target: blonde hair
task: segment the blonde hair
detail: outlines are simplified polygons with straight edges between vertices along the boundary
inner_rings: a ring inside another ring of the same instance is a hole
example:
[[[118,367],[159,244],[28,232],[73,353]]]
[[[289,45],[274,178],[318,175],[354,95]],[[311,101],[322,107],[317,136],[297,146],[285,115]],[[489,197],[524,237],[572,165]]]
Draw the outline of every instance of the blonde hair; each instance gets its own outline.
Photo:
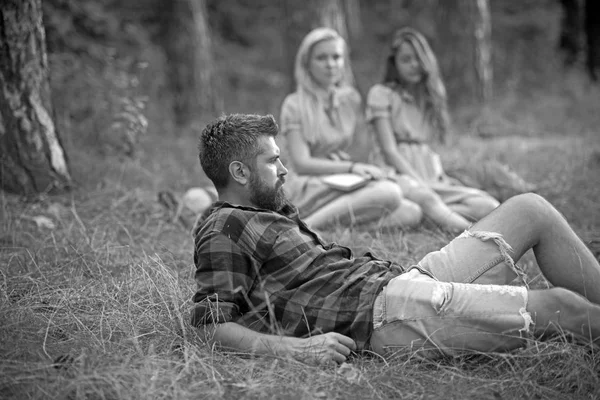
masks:
[[[414,49],[424,74],[424,78],[421,83],[420,88],[425,96],[423,107],[423,113],[424,117],[433,127],[440,140],[443,140],[448,133],[450,125],[450,120],[448,111],[446,90],[440,74],[437,59],[425,37],[419,32],[414,29],[406,27],[395,32],[390,49],[390,53],[388,56],[386,69],[384,77],[384,84],[395,89],[402,89],[402,80],[397,70],[395,62],[395,56],[402,43],[408,43]]]
[[[300,45],[295,60],[294,75],[296,83],[296,88],[299,98],[301,124],[303,137],[309,143],[315,143],[322,134],[320,127],[328,121],[321,120],[323,113],[319,111],[326,106],[325,102],[329,100],[334,108],[339,106],[339,95],[353,89],[353,77],[349,61],[346,42],[335,30],[323,27],[313,30],[305,36]],[[340,80],[330,92],[326,91],[316,83],[310,72],[309,66],[313,49],[317,44],[329,40],[335,40],[343,44],[344,70]]]

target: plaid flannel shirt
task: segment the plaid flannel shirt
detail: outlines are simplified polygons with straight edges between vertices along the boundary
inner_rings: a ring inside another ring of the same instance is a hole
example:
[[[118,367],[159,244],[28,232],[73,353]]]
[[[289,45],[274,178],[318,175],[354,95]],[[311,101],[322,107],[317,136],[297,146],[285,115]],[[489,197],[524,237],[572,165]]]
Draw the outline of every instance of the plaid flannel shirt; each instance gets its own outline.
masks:
[[[195,275],[197,290],[193,298],[192,325],[197,326],[212,323],[234,322],[260,332],[302,337],[333,331],[349,336],[355,340],[359,349],[365,349],[372,331],[372,308],[376,296],[387,282],[405,271],[400,265],[380,260],[369,253],[355,259],[350,249],[333,243],[327,244],[299,218],[296,207],[287,205],[279,212],[233,205],[218,201],[203,217],[194,228],[195,244],[194,261],[197,268]]]

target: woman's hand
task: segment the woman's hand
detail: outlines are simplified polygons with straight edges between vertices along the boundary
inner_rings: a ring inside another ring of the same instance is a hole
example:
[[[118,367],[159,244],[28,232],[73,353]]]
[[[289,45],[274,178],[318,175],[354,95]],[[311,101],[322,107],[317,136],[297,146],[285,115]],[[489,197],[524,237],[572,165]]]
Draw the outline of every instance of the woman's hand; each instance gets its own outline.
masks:
[[[387,178],[387,173],[382,169],[374,165],[362,163],[354,163],[352,167],[350,172],[357,174],[370,179],[379,180]]]
[[[342,150],[337,150],[339,151],[334,152],[329,155],[329,159],[333,160],[334,161],[349,161],[351,157],[350,156],[349,154]]]

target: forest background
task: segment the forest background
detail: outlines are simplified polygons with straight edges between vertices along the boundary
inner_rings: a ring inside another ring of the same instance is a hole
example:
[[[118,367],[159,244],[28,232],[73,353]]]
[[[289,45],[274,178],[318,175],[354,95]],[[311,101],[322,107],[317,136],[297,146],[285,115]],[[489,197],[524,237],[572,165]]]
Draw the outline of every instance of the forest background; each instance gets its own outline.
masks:
[[[43,0],[53,118],[67,154],[73,182],[72,190],[60,195],[20,196],[0,191],[0,398],[281,398],[592,398],[600,396],[599,360],[596,348],[563,335],[511,354],[473,355],[435,362],[421,360],[406,352],[388,360],[359,355],[341,367],[309,366],[285,359],[222,353],[207,346],[188,324],[188,310],[194,289],[191,235],[174,212],[159,202],[158,192],[182,193],[186,189],[208,183],[199,166],[195,147],[199,128],[223,112],[249,112],[278,114],[283,97],[293,89],[291,64],[301,37],[309,31],[317,2],[250,0],[207,0],[203,9],[211,52],[207,69],[211,79],[195,110],[184,110],[185,82],[173,82],[173,59],[164,42],[183,43],[190,37],[171,38],[174,31],[190,28],[184,21],[177,22],[164,4],[154,0],[125,1]],[[566,67],[558,47],[562,12],[558,0],[506,0],[491,2],[493,91],[484,103],[480,100],[466,71],[471,63],[460,29],[468,30],[469,17],[447,5],[469,2],[362,0],[348,19],[348,34],[356,82],[362,94],[381,79],[387,47],[393,30],[408,24],[426,33],[440,59],[448,90],[456,134],[442,156],[447,163],[499,160],[536,185],[537,191],[557,206],[595,253],[599,254],[600,202],[600,87],[586,75],[581,58]],[[368,250],[403,263],[410,263],[449,240],[450,234],[429,225],[416,230],[363,230],[335,225],[326,237],[360,252]],[[528,271],[530,286],[547,286],[533,262]],[[448,41],[447,32],[457,32],[456,44]],[[453,17],[444,19],[439,10],[451,10]]]

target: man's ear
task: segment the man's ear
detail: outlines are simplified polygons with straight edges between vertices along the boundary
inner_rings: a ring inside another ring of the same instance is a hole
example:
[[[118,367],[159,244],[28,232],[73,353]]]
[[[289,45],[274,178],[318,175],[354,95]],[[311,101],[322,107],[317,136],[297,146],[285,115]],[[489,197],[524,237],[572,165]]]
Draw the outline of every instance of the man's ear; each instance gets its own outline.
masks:
[[[246,185],[249,179],[249,170],[247,166],[243,163],[239,161],[232,161],[229,165],[229,172],[233,179],[242,185]]]

